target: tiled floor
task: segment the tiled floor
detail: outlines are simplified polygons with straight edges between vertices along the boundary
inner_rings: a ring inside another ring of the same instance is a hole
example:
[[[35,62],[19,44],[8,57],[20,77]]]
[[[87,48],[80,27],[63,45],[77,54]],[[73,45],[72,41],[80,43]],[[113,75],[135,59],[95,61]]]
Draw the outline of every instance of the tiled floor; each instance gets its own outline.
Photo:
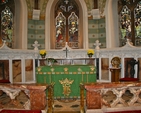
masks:
[[[54,100],[54,108],[53,113],[79,113],[80,109],[80,100],[79,99],[71,102],[67,101],[63,102],[62,101]]]
[[[107,108],[97,109],[93,110],[95,109],[86,110],[86,113],[100,113],[113,112],[113,113],[119,111],[130,111],[137,110],[141,110],[141,107],[139,106],[135,106],[137,107],[125,107],[111,108]],[[134,113],[136,112],[131,112]]]

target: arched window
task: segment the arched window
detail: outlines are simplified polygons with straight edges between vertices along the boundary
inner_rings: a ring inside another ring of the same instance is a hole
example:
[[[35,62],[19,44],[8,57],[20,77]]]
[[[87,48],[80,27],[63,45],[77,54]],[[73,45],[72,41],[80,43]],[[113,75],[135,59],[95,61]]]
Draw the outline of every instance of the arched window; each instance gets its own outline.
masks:
[[[130,39],[133,44],[133,45],[137,46],[141,46],[141,1],[139,0],[119,0],[118,3],[119,10],[119,14],[120,20],[119,18],[120,24],[120,46],[121,46],[125,45],[126,41],[126,39]]]
[[[14,7],[13,3],[14,5],[14,0],[9,0],[11,1],[5,0],[1,0],[0,3],[1,6],[0,11],[1,12],[0,15],[1,24],[0,25],[1,26],[0,29],[1,33],[0,34],[0,40],[3,41],[5,40],[8,46],[8,47],[13,48],[13,17]]]
[[[68,45],[72,48],[79,48],[78,36],[79,30],[79,12],[78,7],[74,0],[59,0],[57,4],[56,3],[55,12],[55,20],[56,26],[55,24],[56,28],[56,36],[54,37],[56,41],[55,43],[55,47],[56,49],[60,49],[64,47],[67,41],[68,43]]]

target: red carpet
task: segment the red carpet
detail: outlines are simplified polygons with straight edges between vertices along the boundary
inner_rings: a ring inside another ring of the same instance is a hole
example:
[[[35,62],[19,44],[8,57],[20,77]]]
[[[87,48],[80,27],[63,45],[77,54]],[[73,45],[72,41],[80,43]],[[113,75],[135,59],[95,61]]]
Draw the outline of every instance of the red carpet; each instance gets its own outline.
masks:
[[[122,111],[110,112],[104,112],[107,113],[141,113],[141,110],[134,110],[132,111]]]
[[[10,83],[10,81],[5,79],[1,80],[0,79],[0,83]]]
[[[1,111],[0,112],[1,113],[43,113],[39,110],[3,110]]]

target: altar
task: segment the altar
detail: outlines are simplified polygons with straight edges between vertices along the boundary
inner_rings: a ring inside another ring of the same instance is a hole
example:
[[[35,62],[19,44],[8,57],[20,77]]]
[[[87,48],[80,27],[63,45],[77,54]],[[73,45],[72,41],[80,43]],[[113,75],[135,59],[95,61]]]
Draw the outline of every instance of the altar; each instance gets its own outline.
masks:
[[[39,83],[46,83],[54,85],[54,97],[62,97],[60,98],[69,97],[79,97],[80,95],[80,89],[79,87],[80,83],[87,83],[96,82],[96,70],[95,66],[91,65],[54,65],[52,66],[40,66],[36,68],[36,82]]]

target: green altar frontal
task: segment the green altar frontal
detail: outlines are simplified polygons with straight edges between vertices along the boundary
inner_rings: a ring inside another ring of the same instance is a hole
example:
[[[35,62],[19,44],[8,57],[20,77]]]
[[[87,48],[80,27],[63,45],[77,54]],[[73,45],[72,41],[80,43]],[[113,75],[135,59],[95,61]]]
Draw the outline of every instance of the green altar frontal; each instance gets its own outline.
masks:
[[[36,68],[36,79],[37,83],[43,83],[54,84],[54,97],[69,97],[80,96],[80,89],[79,87],[80,83],[87,83],[96,82],[96,70],[94,66],[88,65],[56,65],[52,66],[41,66]]]

